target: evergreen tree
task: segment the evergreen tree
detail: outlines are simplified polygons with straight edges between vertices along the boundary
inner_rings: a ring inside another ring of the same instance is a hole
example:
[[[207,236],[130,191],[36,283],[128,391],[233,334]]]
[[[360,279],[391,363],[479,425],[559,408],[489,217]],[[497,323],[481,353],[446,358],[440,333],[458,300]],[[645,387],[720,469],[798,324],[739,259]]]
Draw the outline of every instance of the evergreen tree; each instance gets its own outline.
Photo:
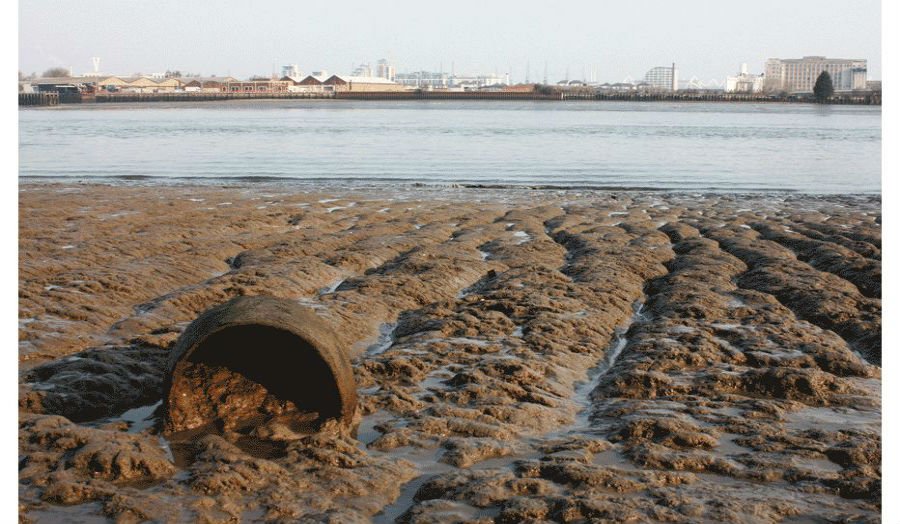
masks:
[[[819,103],[823,103],[834,94],[834,90],[832,80],[830,75],[827,71],[823,71],[817,79],[813,89],[814,96]]]

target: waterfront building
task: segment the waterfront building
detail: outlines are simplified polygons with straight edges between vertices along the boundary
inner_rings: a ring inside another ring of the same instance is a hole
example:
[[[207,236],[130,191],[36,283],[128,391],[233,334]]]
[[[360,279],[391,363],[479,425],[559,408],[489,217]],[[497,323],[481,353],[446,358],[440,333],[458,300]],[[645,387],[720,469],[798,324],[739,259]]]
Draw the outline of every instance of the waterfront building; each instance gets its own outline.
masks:
[[[393,82],[395,79],[396,72],[394,66],[388,63],[387,60],[382,58],[377,63],[375,76],[389,80]]]
[[[811,93],[818,77],[824,71],[828,71],[837,90],[851,90],[861,90],[866,88],[866,77],[867,61],[863,59],[841,59],[827,58],[823,56],[808,56],[798,59],[787,59],[769,58],[765,64],[765,91],[785,91],[791,93]]]
[[[671,67],[655,67],[649,70],[646,74],[643,82],[647,88],[654,90],[673,91],[677,91],[678,87],[678,71],[673,63]]]
[[[171,78],[163,78],[157,79],[145,76],[121,77],[117,76],[87,77],[77,77],[70,76],[66,77],[41,78],[35,79],[32,83],[37,92],[47,92],[93,93],[102,92],[137,92],[141,93],[170,92],[183,89],[184,84],[181,79]]]
[[[319,71],[307,76],[293,85],[288,87],[291,92],[321,92],[326,91],[325,82],[329,78],[323,75],[324,71]]]
[[[400,91],[404,90],[404,86],[398,83],[382,78],[371,76],[339,75],[333,75],[323,82],[323,87],[325,91],[348,92],[373,92]]]
[[[182,80],[175,78],[160,78],[145,76],[134,76],[120,79],[125,82],[125,85],[117,85],[118,89],[124,92],[146,93],[165,92],[172,92],[182,89],[183,85]]]
[[[733,76],[726,76],[724,88],[724,92],[747,93],[755,93],[763,91],[764,77],[762,74],[757,75],[748,73],[747,63],[742,63],[739,75]]]
[[[39,93],[44,92],[72,93],[85,92],[93,92],[96,88],[96,79],[89,79],[82,77],[74,77],[68,76],[66,77],[47,77],[34,79],[31,83],[34,91]]]
[[[237,80],[229,76],[224,77],[183,77],[180,79],[183,83],[183,88],[185,92],[220,92],[223,84],[227,82],[233,82]]]
[[[240,92],[247,93],[260,93],[283,92],[287,92],[291,82],[278,80],[250,80],[246,81],[234,80],[236,81],[224,82],[221,86],[220,91],[236,93]]]

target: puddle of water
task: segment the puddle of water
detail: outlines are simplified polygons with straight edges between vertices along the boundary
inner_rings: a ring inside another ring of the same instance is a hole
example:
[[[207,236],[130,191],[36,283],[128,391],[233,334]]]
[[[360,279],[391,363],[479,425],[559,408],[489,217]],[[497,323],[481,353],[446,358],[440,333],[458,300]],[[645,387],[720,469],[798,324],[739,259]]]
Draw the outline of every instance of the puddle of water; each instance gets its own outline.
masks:
[[[341,284],[347,279],[342,278],[335,281],[327,287],[319,290],[318,295],[320,296],[334,293]]]
[[[397,324],[395,323],[383,323],[379,329],[379,335],[375,343],[371,345],[366,349],[366,353],[370,355],[374,355],[383,353],[393,345],[394,341],[393,334]]]
[[[121,414],[117,419],[125,421],[129,423],[128,433],[138,433],[150,428],[155,422],[154,412],[162,404],[161,400],[153,404],[131,409]]]
[[[881,416],[879,412],[871,412],[839,407],[808,407],[797,412],[786,415],[787,421],[785,425],[788,428],[798,430],[817,429],[829,431],[840,431],[848,428],[863,429],[880,432]]]
[[[374,427],[393,418],[392,414],[383,410],[379,410],[374,413],[363,418],[355,430],[355,436],[359,442],[360,449],[366,450],[369,445],[380,437],[383,434]]]
[[[594,408],[591,402],[591,394],[599,383],[601,378],[611,369],[628,342],[626,335],[632,324],[646,320],[643,314],[643,302],[637,300],[632,306],[634,313],[625,325],[616,329],[614,340],[605,353],[601,362],[588,371],[588,381],[577,384],[573,399],[582,409],[576,414],[575,428],[588,428],[590,424],[590,417]]]

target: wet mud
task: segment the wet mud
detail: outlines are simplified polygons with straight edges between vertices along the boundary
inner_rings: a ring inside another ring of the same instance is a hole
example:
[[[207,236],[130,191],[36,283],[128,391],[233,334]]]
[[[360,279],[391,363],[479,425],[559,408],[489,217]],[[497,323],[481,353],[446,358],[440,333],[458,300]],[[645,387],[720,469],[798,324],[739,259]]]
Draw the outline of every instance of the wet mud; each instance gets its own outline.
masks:
[[[402,522],[406,523],[609,522],[880,522],[881,488],[881,203],[878,197],[440,189],[326,191],[284,186],[109,186],[24,183],[20,189],[19,330],[19,495],[22,522]],[[302,305],[333,331],[334,342],[349,358],[359,398],[350,417],[322,419],[323,407],[306,405],[284,392],[286,371],[259,364],[280,358],[269,355],[240,370],[228,359],[194,358],[172,382],[168,377],[177,340],[200,313],[236,297],[277,296]],[[172,386],[180,393],[166,405]]]

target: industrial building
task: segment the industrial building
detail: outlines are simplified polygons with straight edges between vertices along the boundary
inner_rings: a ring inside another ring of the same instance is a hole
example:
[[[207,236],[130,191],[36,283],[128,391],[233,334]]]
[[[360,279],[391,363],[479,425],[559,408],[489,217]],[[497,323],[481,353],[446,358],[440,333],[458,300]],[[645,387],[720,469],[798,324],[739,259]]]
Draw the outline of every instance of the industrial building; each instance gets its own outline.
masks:
[[[262,93],[285,92],[289,91],[288,86],[292,84],[292,81],[272,80],[250,80],[246,81],[235,80],[222,83],[219,92],[244,93]]]
[[[405,89],[403,85],[382,78],[371,76],[337,75],[333,75],[322,83],[323,87],[326,91],[346,92],[366,92],[401,91]]]
[[[183,84],[183,88],[185,92],[220,92],[225,83],[237,81],[234,77],[227,76],[225,77],[183,77],[179,79]]]
[[[836,91],[843,91],[862,90],[866,89],[867,60],[863,59],[843,59],[827,58],[823,56],[807,56],[799,59],[785,59],[769,58],[765,64],[765,89],[770,92],[779,91],[785,91],[789,93],[811,93],[817,79],[822,72],[826,71],[830,74]]]
[[[647,88],[654,90],[667,91],[678,91],[678,71],[673,63],[671,67],[655,67],[649,70],[646,74],[643,82]]]
[[[179,78],[153,78],[146,76],[123,77],[115,76],[85,76],[77,77],[71,76],[68,77],[38,78],[31,82],[36,92],[69,92],[73,93],[98,92],[137,92],[141,93],[172,92],[182,89],[184,84]]]

